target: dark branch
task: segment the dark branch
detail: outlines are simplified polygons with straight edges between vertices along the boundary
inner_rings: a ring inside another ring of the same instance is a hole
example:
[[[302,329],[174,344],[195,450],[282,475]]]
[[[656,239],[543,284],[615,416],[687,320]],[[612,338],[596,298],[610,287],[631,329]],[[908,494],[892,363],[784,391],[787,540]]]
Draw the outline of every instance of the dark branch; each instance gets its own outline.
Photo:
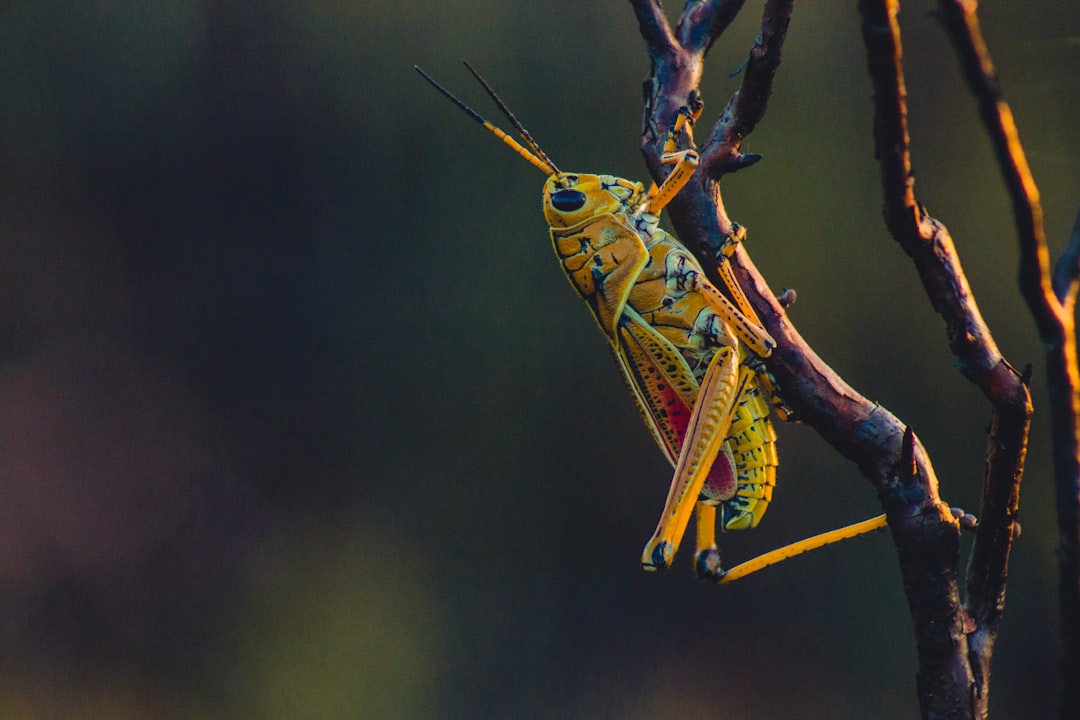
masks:
[[[889,223],[900,223],[905,212],[915,212],[914,181],[911,171],[909,146],[910,142],[906,119],[906,86],[902,70],[902,56],[897,19],[898,5],[894,3],[861,3],[860,8],[863,15],[862,33],[867,53],[869,71],[874,85],[873,97],[875,108],[873,127],[875,154],[880,166],[879,174],[883,186],[886,218]]]
[[[715,41],[727,28],[741,9],[745,0],[691,0],[687,3],[678,25],[677,34],[682,46],[690,52],[704,56]]]
[[[760,32],[749,55],[740,90],[734,94],[721,118],[714,127],[707,142],[702,146],[701,172],[715,178],[750,165],[762,156],[740,153],[741,141],[750,134],[764,115],[772,90],[774,78],[782,59],[782,50],[795,0],[767,0],[763,12]]]
[[[1078,366],[1074,314],[1080,229],[1075,228],[1068,248],[1052,277],[1039,195],[1024,154],[1010,108],[1005,101],[991,59],[981,33],[975,0],[941,0],[942,15],[948,32],[957,49],[968,83],[977,99],[983,122],[989,132],[1012,202],[1020,246],[1019,285],[1047,351],[1046,368],[1060,544],[1058,549],[1062,622],[1062,718],[1080,717],[1080,421],[1080,370]]]
[[[704,57],[713,43],[731,23],[743,5],[744,0],[689,0],[673,33],[660,5],[656,0],[631,0],[652,65],[649,78],[645,83],[645,106],[647,122],[644,131],[643,144],[654,145],[662,139],[679,109],[688,103],[691,93],[697,89]],[[664,171],[658,160],[652,161],[658,155],[650,149],[646,151],[646,160],[654,177],[661,177]],[[741,160],[744,166],[759,158],[755,156]],[[791,0],[779,3],[788,7],[789,16]]]
[[[1020,288],[1047,351],[1047,388],[1049,392],[1058,530],[1062,534],[1057,556],[1061,582],[1063,658],[1062,663],[1062,718],[1080,717],[1080,427],[1077,422],[1080,415],[1080,369],[1077,365],[1076,330],[1074,314],[1080,230],[1075,229],[1064,257],[1058,262],[1055,276],[1050,275],[1050,256],[1042,220],[1042,207],[1009,106],[1005,102],[976,14],[977,5],[974,1],[941,0],[942,15],[992,142],[1012,203],[1020,249]]]
[[[667,19],[658,0],[630,0],[638,20],[640,32],[645,41],[650,57],[668,55],[674,52],[677,44]]]
[[[869,70],[873,84],[875,149],[880,165],[886,223],[892,235],[914,262],[931,303],[945,321],[950,346],[964,375],[979,387],[993,407],[983,486],[982,507],[968,574],[968,608],[974,623],[969,638],[973,677],[984,709],[990,662],[1003,608],[1008,559],[1012,543],[1031,415],[1030,395],[1022,378],[1002,357],[973,297],[949,233],[941,223],[929,216],[915,198],[906,115],[906,94],[899,27],[896,16],[899,4],[893,0],[866,0],[860,4]],[[920,665],[927,659],[920,648]]]
[[[1044,341],[1060,341],[1060,324],[1056,319],[1056,307],[1047,301],[1054,298],[1050,281],[1049,258],[1043,224],[1043,216],[1039,194],[1025,157],[1011,110],[1003,99],[1000,85],[980,28],[977,12],[977,3],[972,0],[941,0],[940,5],[946,29],[957,50],[965,75],[978,103],[981,116],[993,143],[1013,204],[1016,225],[1020,235],[1020,285]]]
[[[784,398],[803,422],[812,427],[841,454],[852,459],[878,490],[896,546],[920,656],[920,683],[925,685],[923,694],[944,705],[966,701],[974,681],[967,661],[966,614],[961,606],[958,580],[959,556],[959,523],[938,494],[938,482],[927,453],[918,438],[888,410],[864,398],[839,378],[798,334],[741,246],[733,258],[737,277],[778,346],[767,363],[783,389]]]
[[[958,599],[959,523],[938,495],[938,484],[925,450],[913,433],[891,413],[857,393],[829,368],[798,333],[741,246],[732,257],[735,272],[778,347],[767,361],[793,411],[844,455],[853,459],[878,490],[896,545],[913,620],[920,663],[919,680],[925,715],[952,715],[962,708],[984,712],[989,659],[998,624],[1030,412],[1026,383],[1001,356],[977,308],[946,229],[916,204],[910,169],[905,99],[895,2],[868,3],[864,2],[864,33],[877,95],[875,129],[889,228],[915,261],[932,304],[946,321],[950,344],[965,374],[991,399],[994,416],[984,484],[984,527],[979,529],[969,582],[978,598],[972,613],[983,623],[976,627]],[[683,241],[698,255],[715,282],[718,251],[736,229],[723,207],[717,177],[749,163],[738,151],[739,144],[764,116],[791,12],[791,1],[767,1],[759,41],[755,44],[740,91],[733,97],[705,147],[702,170],[670,205],[672,219]],[[713,18],[701,4],[689,3],[678,28],[679,45],[661,45],[650,38],[651,24],[641,22],[653,65],[646,87],[646,119],[643,131],[643,154],[655,179],[666,170],[659,162],[657,140],[700,79],[702,55],[710,43],[690,40],[713,34]],[[655,6],[635,4],[641,21],[643,10],[656,11]]]
[[[741,246],[731,258],[736,275],[777,345],[767,363],[779,382],[788,406],[837,450],[854,461],[879,492],[898,551],[904,583],[912,602],[912,616],[919,647],[939,649],[938,653],[924,652],[923,677],[934,679],[926,695],[966,704],[973,679],[966,657],[965,615],[959,600],[958,566],[959,524],[938,494],[938,484],[930,461],[919,439],[909,432],[907,444],[902,442],[907,428],[890,412],[859,394],[834,373],[799,334]],[[720,249],[735,229],[723,206],[718,182],[706,173],[698,173],[670,205],[671,218],[683,242],[695,252],[715,282],[720,282],[715,270]],[[675,57],[653,57],[653,73],[647,84],[646,119],[643,131],[643,152],[654,177],[660,177],[664,169],[657,158],[656,130],[670,123],[673,110],[685,102],[686,92],[695,87],[700,74],[698,59],[677,52]],[[763,113],[768,93],[754,95],[759,111]],[[766,44],[779,62],[779,44]],[[762,37],[769,36],[776,26],[763,27]],[[766,14],[766,22],[775,22],[777,14]]]

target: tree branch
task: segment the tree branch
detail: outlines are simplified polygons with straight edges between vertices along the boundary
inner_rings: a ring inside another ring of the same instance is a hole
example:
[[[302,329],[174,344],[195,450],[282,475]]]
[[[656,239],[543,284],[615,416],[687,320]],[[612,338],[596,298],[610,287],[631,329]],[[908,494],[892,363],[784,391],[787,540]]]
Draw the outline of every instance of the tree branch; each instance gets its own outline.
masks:
[[[959,523],[938,494],[938,483],[931,461],[918,438],[888,410],[857,393],[838,377],[799,335],[741,246],[732,259],[737,277],[778,345],[767,364],[781,386],[785,400],[803,422],[811,426],[839,453],[853,460],[875,487],[887,515],[897,553],[915,635],[919,661],[918,683],[926,717],[950,716],[946,709],[968,706],[976,682],[968,661],[966,635],[970,624],[959,597]]]
[[[749,55],[740,90],[735,93],[702,148],[700,172],[717,179],[723,174],[746,167],[761,159],[761,155],[751,154],[744,155],[739,151],[742,140],[751,133],[763,116],[772,92],[773,81],[782,59],[782,50],[795,0],[767,0],[764,7],[760,32]]]
[[[941,0],[940,4],[945,26],[958,52],[968,82],[977,100],[983,121],[989,133],[1012,201],[1020,248],[1019,285],[1047,351],[1046,367],[1052,431],[1052,447],[1060,540],[1059,548],[1060,596],[1062,619],[1062,718],[1080,717],[1080,421],[1080,370],[1077,360],[1074,308],[1080,252],[1080,217],[1067,249],[1052,277],[1039,193],[1027,163],[1011,110],[1005,101],[977,18],[977,3],[973,0]]]
[[[886,224],[894,238],[915,263],[930,301],[945,321],[950,346],[964,375],[978,386],[993,407],[984,477],[980,521],[969,567],[967,607],[974,623],[968,639],[975,681],[984,710],[990,663],[1004,603],[1008,558],[1011,550],[1032,409],[1026,382],[1001,355],[973,297],[949,233],[941,223],[929,216],[915,198],[906,117],[906,94],[896,0],[866,0],[860,4],[869,70],[873,82],[875,147],[880,166]]]
[[[941,0],[940,7],[945,26],[957,50],[965,76],[978,102],[980,114],[989,133],[1012,200],[1017,229],[1020,235],[1020,278],[1021,290],[1031,309],[1042,338],[1055,336],[1061,331],[1056,316],[1056,305],[1050,281],[1049,258],[1043,226],[1043,217],[1039,194],[1025,157],[1011,110],[1002,97],[1002,91],[981,31],[977,15],[977,3],[973,0]]]
[[[681,45],[689,51],[704,56],[715,41],[727,28],[741,9],[745,0],[689,0],[681,16],[677,32]]]
[[[650,57],[668,55],[675,51],[677,44],[667,19],[658,0],[630,0],[638,20],[640,32],[645,41]]]
[[[983,512],[988,515],[978,535],[969,581],[978,597],[971,616],[960,603],[958,522],[938,495],[938,483],[929,458],[917,437],[890,412],[856,392],[828,367],[799,334],[741,246],[731,258],[736,275],[778,346],[767,362],[783,390],[785,402],[839,452],[852,459],[877,490],[890,522],[915,630],[923,711],[926,717],[954,717],[985,714],[989,659],[997,630],[1026,442],[1030,405],[1024,380],[1000,355],[974,301],[946,229],[916,204],[908,150],[906,107],[894,2],[864,3],[864,29],[874,83],[879,86],[875,130],[889,227],[915,262],[932,303],[945,320],[950,344],[965,375],[983,389],[995,411],[984,482]],[[765,113],[793,4],[788,0],[766,2],[761,31],[739,91],[732,98],[705,146],[703,168],[670,205],[670,214],[681,239],[698,256],[715,283],[721,250],[738,229],[724,209],[717,177],[749,163],[737,147]],[[645,36],[653,68],[646,89],[642,150],[653,178],[661,178],[667,169],[659,162],[657,141],[700,80],[702,54],[709,44],[659,47]],[[694,26],[690,2],[679,23],[680,39],[712,31]]]

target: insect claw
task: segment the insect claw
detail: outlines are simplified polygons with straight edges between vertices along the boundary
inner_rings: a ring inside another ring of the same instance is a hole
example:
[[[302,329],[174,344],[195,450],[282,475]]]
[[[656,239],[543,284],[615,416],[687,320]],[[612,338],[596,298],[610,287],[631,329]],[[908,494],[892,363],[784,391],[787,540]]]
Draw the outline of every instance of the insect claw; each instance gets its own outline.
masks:
[[[692,119],[691,117],[692,122],[696,121],[700,116],[704,107],[704,103],[699,90],[696,88],[691,90],[688,96],[687,105],[691,113]]]
[[[721,558],[719,550],[714,547],[698,551],[696,555],[694,563],[695,574],[699,579],[704,581],[719,582],[728,572],[721,567]]]
[[[646,547],[642,557],[642,567],[647,571],[653,571],[670,567],[674,554],[674,547],[671,542],[667,541],[656,542],[655,537]]]
[[[723,243],[720,249],[720,253],[723,257],[728,258],[734,254],[736,246],[744,240],[747,234],[746,228],[736,223],[732,223],[732,232],[723,239]]]

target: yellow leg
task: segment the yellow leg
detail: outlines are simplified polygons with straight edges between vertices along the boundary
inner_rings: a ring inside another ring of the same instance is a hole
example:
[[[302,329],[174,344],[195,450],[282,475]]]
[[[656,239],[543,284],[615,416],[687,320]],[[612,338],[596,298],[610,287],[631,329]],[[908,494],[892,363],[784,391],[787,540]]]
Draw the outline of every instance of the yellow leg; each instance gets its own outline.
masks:
[[[693,150],[687,150],[661,156],[661,161],[675,166],[661,185],[651,195],[644,208],[644,212],[654,215],[658,215],[683,187],[693,174],[699,163],[699,157],[697,152]]]
[[[779,390],[774,379],[763,364],[757,364],[756,368],[757,378],[759,388],[767,398],[771,408],[783,422],[787,422],[795,420],[794,413],[784,402],[779,393]]]
[[[740,340],[756,354],[761,357],[768,357],[776,345],[775,341],[761,325],[759,321],[732,275],[731,280],[738,292],[732,295],[741,295],[751,312],[749,316],[745,314],[729,299],[703,277],[698,276],[691,279],[692,288],[702,293],[724,322],[729,325]]]
[[[699,165],[699,155],[692,149],[677,151],[680,134],[685,128],[692,144],[692,126],[702,112],[703,105],[695,90],[689,100],[689,105],[681,109],[672,128],[668,131],[663,148],[662,162],[676,166],[659,187],[654,184],[650,189],[644,211],[654,215],[659,213],[684,186]],[[727,324],[733,327],[740,339],[757,354],[762,357],[769,357],[776,342],[770,337],[735,277],[725,257],[718,267],[722,279],[733,299],[734,303],[701,278],[697,286],[711,300],[714,307]],[[745,229],[737,225],[735,231],[729,239],[723,253],[729,256],[745,235]]]
[[[711,549],[716,550],[715,534],[716,508],[699,501],[696,506],[696,524],[697,546],[698,552]]]
[[[661,161],[675,166],[659,187],[654,184],[650,189],[644,211],[656,215],[673,199],[689,180],[699,164],[699,154],[693,149],[678,151],[679,139],[684,128],[692,145],[692,129],[704,106],[696,90],[689,99],[688,106],[681,108],[672,127],[666,135]],[[718,266],[720,275],[733,299],[734,303],[702,279],[697,289],[705,291],[706,296],[713,300],[714,307],[724,320],[733,327],[741,340],[762,357],[768,357],[776,343],[765,330],[760,320],[738,282],[726,258]],[[737,224],[723,251],[725,256],[730,255],[745,235],[745,229]]]
[[[731,268],[731,264],[726,257],[721,259],[717,267],[720,276],[739,309],[739,313],[721,315],[743,342],[760,357],[768,357],[777,344],[768,333],[743,290]],[[784,421],[791,420],[794,413],[784,403],[777,388],[777,384],[763,365],[757,364],[757,380],[760,387],[765,393],[774,412]],[[740,227],[730,238],[729,248],[734,249],[734,245],[741,242],[747,231]],[[761,352],[762,348],[768,352]]]
[[[718,581],[724,574],[721,565],[721,557],[715,540],[716,534],[716,519],[717,507],[698,502],[696,509],[696,523],[697,547],[694,559],[694,566],[696,577]]]
[[[712,576],[719,585],[737,580],[764,568],[800,554],[885,527],[887,524],[886,515],[880,515],[873,518],[841,528],[807,538],[771,551],[734,567],[727,571],[720,570]]]
[[[642,564],[645,569],[650,570],[669,566],[681,542],[705,480],[728,432],[734,410],[745,391],[748,374],[740,372],[737,353],[732,347],[724,347],[717,352],[706,371],[680,452],[671,486],[657,529],[643,551]]]
[[[721,316],[734,330],[742,342],[761,358],[768,357],[775,346],[775,342],[764,328],[759,317],[736,279],[729,260],[725,256],[718,264],[718,273],[734,301],[734,308],[729,300],[721,294],[716,297],[713,306]],[[784,403],[780,396],[775,382],[763,365],[757,364],[758,383],[769,399],[770,405],[780,418],[785,421],[792,419],[793,413]],[[745,229],[738,225],[736,231],[730,238],[725,253],[730,254],[738,243],[745,237]],[[706,293],[707,298],[713,295]]]
[[[695,95],[691,99],[692,105],[681,109],[672,128],[668,131],[660,158],[663,163],[675,166],[658,188],[654,183],[650,189],[644,211],[657,216],[678,193],[694,173],[699,163],[699,154],[693,149],[677,151],[680,134],[685,128],[692,141],[692,127],[695,120],[700,116],[702,105]]]
[[[760,328],[762,325],[758,316],[735,277],[729,261],[726,258],[718,264],[718,273],[727,288],[740,311],[756,325]],[[731,248],[735,243],[740,242],[746,231],[740,226],[739,233],[732,242]]]

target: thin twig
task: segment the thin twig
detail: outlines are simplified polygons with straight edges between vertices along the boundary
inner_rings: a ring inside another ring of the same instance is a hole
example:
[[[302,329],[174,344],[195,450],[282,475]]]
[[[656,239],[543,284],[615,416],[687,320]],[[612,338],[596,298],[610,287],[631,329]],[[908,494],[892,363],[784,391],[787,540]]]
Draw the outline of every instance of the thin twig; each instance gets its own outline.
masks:
[[[693,53],[704,56],[715,41],[727,28],[741,10],[745,0],[691,0],[687,4],[678,24],[677,35],[683,48]]]
[[[650,56],[665,55],[673,52],[677,44],[667,19],[658,0],[632,0],[631,4],[638,19],[640,32],[646,43]]]
[[[1062,618],[1062,687],[1061,718],[1080,717],[1080,420],[1080,370],[1077,359],[1074,313],[1080,245],[1080,218],[1067,248],[1052,277],[1040,198],[1023,151],[1012,113],[1004,98],[980,28],[975,0],[942,0],[940,4],[945,25],[960,57],[969,84],[978,101],[980,113],[991,138],[1012,201],[1020,248],[1019,285],[1046,349],[1046,367],[1059,533],[1059,588]]]
[[[782,59],[782,52],[795,0],[766,0],[761,23],[761,31],[756,39],[743,73],[743,81],[740,88],[729,101],[728,107],[714,127],[707,142],[702,146],[700,172],[714,178],[750,165],[759,160],[761,155],[740,153],[740,146],[743,139],[752,132],[763,117],[772,91],[773,81]]]
[[[780,382],[786,401],[805,424],[810,425],[840,453],[852,459],[877,490],[889,519],[908,593],[923,599],[912,616],[923,646],[950,649],[943,657],[958,660],[930,666],[934,676],[966,698],[973,681],[964,657],[964,617],[959,600],[958,566],[959,526],[946,504],[940,501],[934,470],[922,444],[893,414],[859,394],[834,373],[799,334],[741,246],[732,257],[733,270],[777,345],[767,364]],[[715,275],[716,253],[735,229],[722,204],[718,182],[700,172],[670,205],[671,218],[682,240],[702,259],[708,273]],[[664,171],[658,160],[654,129],[671,120],[664,114],[684,101],[686,91],[695,88],[700,72],[690,57],[657,55],[649,49],[654,71],[647,85],[646,123],[643,132],[643,151],[654,178]],[[908,470],[898,474],[896,467],[902,451],[906,453]],[[763,112],[768,94],[757,94],[758,116]],[[782,41],[770,47],[778,61]]]
[[[969,664],[967,635],[970,623],[959,601],[959,523],[938,496],[938,484],[930,461],[917,437],[891,413],[857,393],[828,367],[799,334],[741,246],[731,259],[737,276],[777,345],[767,364],[782,386],[785,399],[798,416],[844,455],[853,459],[879,492],[898,551],[916,634],[920,660],[920,689],[926,715],[947,714],[977,702],[973,697],[985,684],[981,666]],[[883,182],[888,181],[887,195],[899,209],[897,220],[916,230],[917,253],[927,253],[918,265],[933,303],[946,318],[952,347],[981,387],[1022,388],[1020,406],[1026,392],[1020,377],[1002,360],[975,306],[945,229],[915,205],[903,112],[902,76],[893,75],[893,128],[878,131],[882,137],[900,138],[901,151],[884,153]],[[711,275],[720,248],[737,229],[724,210],[716,176],[734,168],[729,159],[738,157],[738,144],[763,116],[779,60],[792,3],[781,1],[766,3],[761,36],[739,94],[735,96],[706,146],[712,171],[700,172],[670,206],[672,220],[683,241],[696,253]],[[654,42],[645,35],[653,70],[646,84],[646,119],[643,129],[642,150],[653,177],[661,177],[665,169],[659,162],[657,143],[660,133],[700,80],[702,51],[712,43],[695,43],[693,49]],[[992,458],[987,477],[1012,476],[1001,468],[1022,465],[1023,442]],[[993,516],[1011,521],[1016,503],[993,495],[987,502]],[[679,39],[694,37],[690,3],[679,24]],[[889,24],[895,19],[886,12],[878,22],[869,22],[867,32],[891,34]],[[640,20],[654,4],[634,2]],[[1013,438],[1018,431],[1012,427],[996,430],[1000,437]],[[889,48],[878,48],[888,65],[894,56]],[[987,487],[1013,487],[1007,483],[994,483]],[[942,253],[932,252],[944,242]]]
[[[982,35],[977,13],[978,3],[973,0],[941,0],[940,7],[945,26],[956,48],[967,80],[978,102],[981,117],[989,133],[1012,200],[1016,224],[1020,237],[1020,279],[1021,289],[1035,318],[1041,336],[1045,338],[1060,332],[1050,278],[1050,264],[1043,223],[1043,216],[1039,194],[1025,156],[1011,110],[1004,99],[988,49]]]
[[[967,607],[972,621],[968,641],[979,706],[985,709],[990,662],[1003,608],[1008,559],[1012,543],[1031,414],[1030,396],[1023,378],[1002,357],[972,295],[950,235],[944,225],[930,216],[915,198],[906,115],[906,94],[896,0],[867,0],[860,3],[869,70],[873,84],[875,145],[885,199],[884,208],[886,223],[895,240],[914,261],[930,301],[946,322],[949,344],[964,375],[981,389],[992,409],[979,524],[969,566]],[[924,675],[925,654],[920,651],[920,676]]]
[[[1005,361],[979,311],[947,229],[928,214],[915,198],[907,123],[906,94],[896,0],[866,0],[860,3],[869,70],[873,84],[875,149],[880,165],[886,223],[894,238],[915,263],[931,303],[945,321],[950,346],[964,375],[979,387],[992,406],[992,415],[983,483],[981,518],[969,565],[967,586],[969,619],[967,656],[975,690],[972,696],[973,709],[979,716],[986,713],[990,661],[998,632],[1004,600],[1008,561],[1012,544],[1032,409],[1025,379]],[[920,687],[933,681],[935,647],[919,645]]]

